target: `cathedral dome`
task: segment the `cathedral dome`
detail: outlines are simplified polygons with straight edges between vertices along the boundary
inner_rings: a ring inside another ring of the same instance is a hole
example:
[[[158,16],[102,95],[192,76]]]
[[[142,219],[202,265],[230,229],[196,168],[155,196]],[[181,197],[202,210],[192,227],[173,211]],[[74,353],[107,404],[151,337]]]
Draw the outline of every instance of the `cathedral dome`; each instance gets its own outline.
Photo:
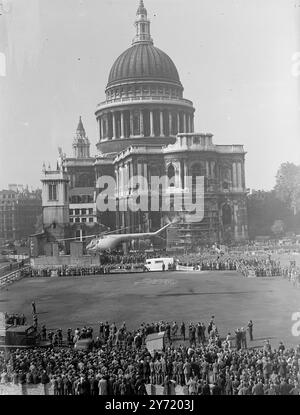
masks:
[[[147,12],[143,0],[139,0],[139,6],[137,10],[135,23],[136,33],[131,46],[116,59],[110,71],[106,88],[106,100],[98,104],[95,113],[99,128],[99,141],[97,145],[98,150],[104,154],[117,154],[129,147],[138,143],[142,145],[154,145],[164,146],[175,142],[176,134],[185,132],[189,133],[193,131],[194,113],[193,103],[183,98],[183,89],[176,66],[172,60],[165,52],[154,46],[150,31],[150,21],[147,16]]]
[[[158,81],[176,84],[182,87],[180,80],[175,64],[167,54],[149,42],[137,42],[119,56],[113,65],[110,71],[107,88],[124,82],[133,81]]]

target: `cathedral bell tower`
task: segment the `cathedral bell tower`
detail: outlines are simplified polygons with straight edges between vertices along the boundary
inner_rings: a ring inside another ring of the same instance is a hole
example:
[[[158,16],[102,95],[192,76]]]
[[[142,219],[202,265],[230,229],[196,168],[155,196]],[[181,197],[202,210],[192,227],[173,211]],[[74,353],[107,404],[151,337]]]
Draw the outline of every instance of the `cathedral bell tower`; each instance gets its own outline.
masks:
[[[85,131],[82,121],[81,117],[80,115],[78,126],[76,132],[76,134],[73,141],[73,152],[74,158],[81,159],[89,158],[90,156],[90,143]]]
[[[43,175],[41,180],[42,184],[42,209],[43,227],[50,238],[54,240],[66,238],[68,236],[69,224],[69,180],[61,159],[57,164],[56,170],[51,170],[50,164],[47,170],[44,164],[43,169]]]

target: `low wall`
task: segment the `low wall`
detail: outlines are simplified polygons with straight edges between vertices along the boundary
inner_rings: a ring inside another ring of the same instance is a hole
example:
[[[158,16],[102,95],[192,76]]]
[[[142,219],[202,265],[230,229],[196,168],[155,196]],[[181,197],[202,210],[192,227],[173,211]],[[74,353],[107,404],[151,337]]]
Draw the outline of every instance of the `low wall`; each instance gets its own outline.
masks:
[[[100,266],[100,261],[99,256],[88,256],[88,255],[80,257],[73,257],[69,255],[62,256],[42,256],[35,258],[31,258],[31,266],[34,268],[40,268],[50,266],[48,267],[55,266],[64,266],[62,265],[71,266],[79,266],[83,267],[94,266]]]
[[[34,385],[30,385],[26,384],[22,385],[18,384],[9,383],[5,384],[0,384],[0,396],[3,395],[54,395],[53,386],[49,384],[45,385],[40,384]],[[146,388],[148,395],[163,395],[163,390],[164,390],[163,386],[158,385],[154,385],[148,384]],[[186,395],[187,391],[185,387],[177,386],[173,392],[175,392],[175,395]]]
[[[146,388],[148,395],[163,395],[164,387],[160,385],[153,385],[150,384],[146,385]],[[178,385],[174,388],[173,389],[173,393],[170,394],[174,395],[178,395],[180,396],[184,395],[188,395],[188,389],[189,388]]]
[[[26,384],[24,385],[9,383],[5,384],[0,384],[0,396],[3,395],[54,395],[53,387],[49,384],[45,385],[40,384],[34,385],[28,385]]]
[[[10,284],[23,278],[24,277],[26,272],[29,268],[30,267],[24,267],[23,269],[12,272],[9,274],[0,277],[0,290],[4,288]]]

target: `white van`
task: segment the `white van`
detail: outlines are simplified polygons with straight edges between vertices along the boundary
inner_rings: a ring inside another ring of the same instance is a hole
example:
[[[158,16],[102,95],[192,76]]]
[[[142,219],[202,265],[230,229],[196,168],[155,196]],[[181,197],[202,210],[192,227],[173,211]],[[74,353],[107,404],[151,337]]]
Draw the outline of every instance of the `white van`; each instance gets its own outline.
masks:
[[[146,267],[147,271],[163,271],[163,270],[167,271],[169,270],[169,266],[172,266],[173,268],[174,262],[174,258],[153,258],[151,259],[147,259],[145,265],[145,269]]]

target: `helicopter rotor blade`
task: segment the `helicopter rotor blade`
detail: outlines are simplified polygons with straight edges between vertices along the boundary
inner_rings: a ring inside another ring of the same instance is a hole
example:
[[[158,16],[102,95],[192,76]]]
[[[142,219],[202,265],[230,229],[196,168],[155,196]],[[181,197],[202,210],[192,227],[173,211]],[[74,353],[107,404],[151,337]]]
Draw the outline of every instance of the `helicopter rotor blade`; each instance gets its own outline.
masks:
[[[80,239],[80,237],[73,237],[71,238],[59,239],[56,241],[60,242],[69,240],[73,240]],[[93,235],[90,235],[82,236],[81,239],[84,239],[96,237],[99,235],[97,234]]]
[[[121,228],[111,231],[107,232],[101,235],[106,235],[116,232],[120,230],[128,229],[129,227],[130,226],[122,228]]]

